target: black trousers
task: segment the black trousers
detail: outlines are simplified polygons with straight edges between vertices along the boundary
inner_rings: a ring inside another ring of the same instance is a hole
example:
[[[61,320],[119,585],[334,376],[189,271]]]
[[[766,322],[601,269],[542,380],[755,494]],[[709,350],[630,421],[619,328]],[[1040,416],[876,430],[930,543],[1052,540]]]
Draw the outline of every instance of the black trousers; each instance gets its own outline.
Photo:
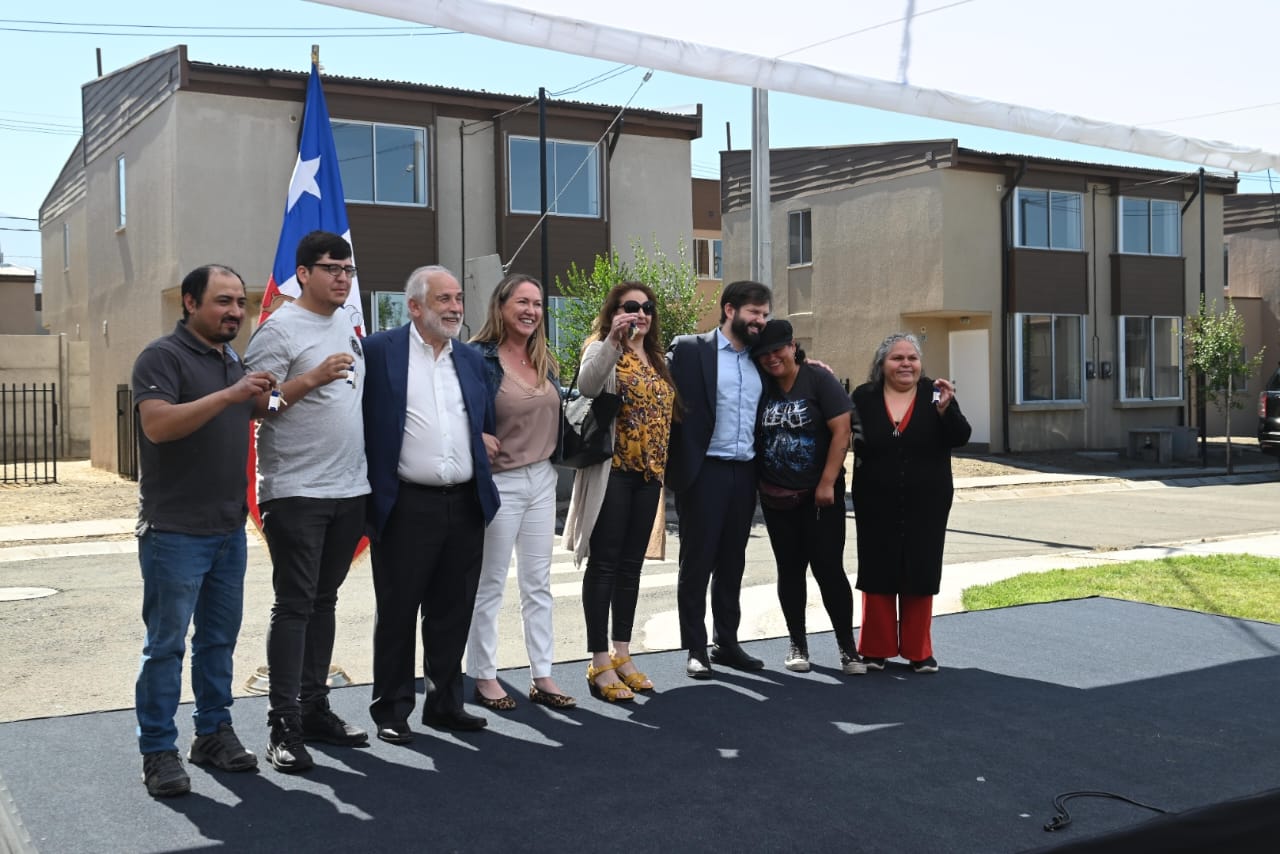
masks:
[[[415,707],[414,665],[416,646],[416,622],[421,611],[421,634],[424,653],[425,710],[445,715],[463,709],[463,659],[481,568],[485,522],[473,483],[442,489],[402,484],[380,540],[372,544],[371,553],[376,610],[373,644],[373,677],[371,715],[377,725],[406,721]]]
[[[811,569],[818,586],[838,644],[842,650],[854,654],[852,590],[843,567],[843,554],[846,538],[846,523],[844,501],[844,482],[842,478],[835,484],[836,504],[818,509],[811,498],[792,510],[775,510],[763,505],[763,514],[777,566],[777,593],[791,641],[807,649],[805,610],[807,598],[807,570]]]
[[[704,462],[697,477],[690,487],[676,496],[680,540],[677,596],[682,648],[705,653],[707,642],[705,622],[707,588],[710,582],[714,642],[726,645],[736,644],[741,615],[739,596],[745,564],[745,550],[756,505],[756,470],[754,461],[728,461],[708,457]]]
[[[608,621],[611,608],[613,616],[612,640],[630,643],[644,557],[652,529],[662,485],[658,479],[645,480],[643,473],[613,469],[610,474],[603,503],[591,535],[588,559],[583,578],[582,594],[589,652],[608,652]]]
[[[262,524],[271,557],[274,598],[267,637],[270,718],[298,714],[302,708],[327,697],[327,682],[335,636],[335,612],[339,588],[347,575],[364,526],[365,496],[343,499],[325,499],[294,497],[276,499],[261,504]]]

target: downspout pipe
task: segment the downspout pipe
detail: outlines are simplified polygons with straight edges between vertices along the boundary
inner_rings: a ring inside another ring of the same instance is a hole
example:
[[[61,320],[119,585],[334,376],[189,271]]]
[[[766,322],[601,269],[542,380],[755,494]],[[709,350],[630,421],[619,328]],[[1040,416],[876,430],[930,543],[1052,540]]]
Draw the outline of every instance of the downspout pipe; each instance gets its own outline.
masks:
[[[1180,211],[1181,216],[1185,217],[1186,213],[1200,196],[1202,187],[1201,182],[1198,180],[1189,198],[1183,204]],[[1187,388],[1186,414],[1184,423],[1191,424],[1192,408],[1194,401],[1190,391],[1191,377],[1186,377],[1185,381]],[[1201,445],[1202,452],[1204,439],[1203,424],[1204,419],[1200,416],[1198,407],[1196,411],[1197,435],[1197,440]],[[1202,388],[1200,376],[1197,372],[1196,387],[1196,395],[1199,396]],[[1200,294],[1204,297],[1204,284],[1202,275]],[[1202,465],[1205,462],[1202,457]]]
[[[1013,243],[1012,232],[1011,197],[1026,173],[1026,161],[1022,160],[1019,164],[1000,201],[1001,235],[1001,318],[1003,329],[1001,340],[1001,424],[1003,452],[1008,454],[1011,450],[1009,433],[1010,425],[1009,412],[1010,402],[1011,346],[1010,342],[1013,326],[1009,313],[1011,301],[1011,272],[1010,255]]]

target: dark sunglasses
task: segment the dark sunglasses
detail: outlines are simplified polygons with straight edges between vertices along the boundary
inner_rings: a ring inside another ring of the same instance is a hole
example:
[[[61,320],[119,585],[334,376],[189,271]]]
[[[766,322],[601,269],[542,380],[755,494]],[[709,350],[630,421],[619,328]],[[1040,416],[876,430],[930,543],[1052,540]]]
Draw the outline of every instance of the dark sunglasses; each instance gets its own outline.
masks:
[[[621,304],[620,308],[627,313],[635,313],[641,311],[646,315],[651,316],[655,315],[655,304],[651,301],[646,301],[643,303],[639,303],[633,300],[629,300]]]

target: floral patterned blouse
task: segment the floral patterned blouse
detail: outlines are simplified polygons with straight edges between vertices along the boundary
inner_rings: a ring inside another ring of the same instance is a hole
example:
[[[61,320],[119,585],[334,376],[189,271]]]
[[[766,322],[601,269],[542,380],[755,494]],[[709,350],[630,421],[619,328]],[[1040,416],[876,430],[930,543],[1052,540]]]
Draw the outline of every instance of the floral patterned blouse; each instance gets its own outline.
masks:
[[[661,479],[665,471],[675,393],[673,388],[650,366],[644,364],[638,356],[628,348],[616,365],[615,374],[621,403],[615,424],[615,440],[612,466],[616,469],[643,473],[646,480]]]

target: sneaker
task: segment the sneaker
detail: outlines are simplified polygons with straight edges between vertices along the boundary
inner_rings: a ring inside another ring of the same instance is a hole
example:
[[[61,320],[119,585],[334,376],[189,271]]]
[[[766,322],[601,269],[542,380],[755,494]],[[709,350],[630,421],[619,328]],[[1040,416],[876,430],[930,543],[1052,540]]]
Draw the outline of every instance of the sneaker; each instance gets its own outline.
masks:
[[[910,665],[913,671],[922,674],[928,674],[937,673],[939,669],[938,663],[934,657],[931,656],[921,661],[912,661]]]
[[[798,644],[792,643],[789,648],[789,652],[783,664],[787,670],[795,672],[808,672],[810,669],[810,662],[808,653],[806,649]]]
[[[860,657],[866,671],[884,671],[886,664],[886,658]]]
[[[284,773],[296,773],[308,770],[314,766],[314,762],[304,744],[304,736],[299,717],[288,717],[275,719],[271,724],[267,756],[272,765],[275,769]]]
[[[150,795],[154,797],[171,797],[190,793],[190,778],[183,768],[177,750],[148,753],[143,755],[143,780]]]
[[[841,669],[843,674],[848,675],[862,675],[866,673],[868,669],[867,664],[855,653],[850,653],[841,649],[840,654]]]
[[[246,749],[238,738],[229,722],[221,722],[214,733],[198,736],[193,740],[187,759],[194,764],[209,764],[223,771],[238,772],[256,769],[259,762],[255,754]]]
[[[341,746],[362,746],[368,744],[368,735],[366,731],[345,722],[331,709],[327,697],[322,699],[304,709],[301,715],[301,725],[303,737],[306,741],[321,742]]]

